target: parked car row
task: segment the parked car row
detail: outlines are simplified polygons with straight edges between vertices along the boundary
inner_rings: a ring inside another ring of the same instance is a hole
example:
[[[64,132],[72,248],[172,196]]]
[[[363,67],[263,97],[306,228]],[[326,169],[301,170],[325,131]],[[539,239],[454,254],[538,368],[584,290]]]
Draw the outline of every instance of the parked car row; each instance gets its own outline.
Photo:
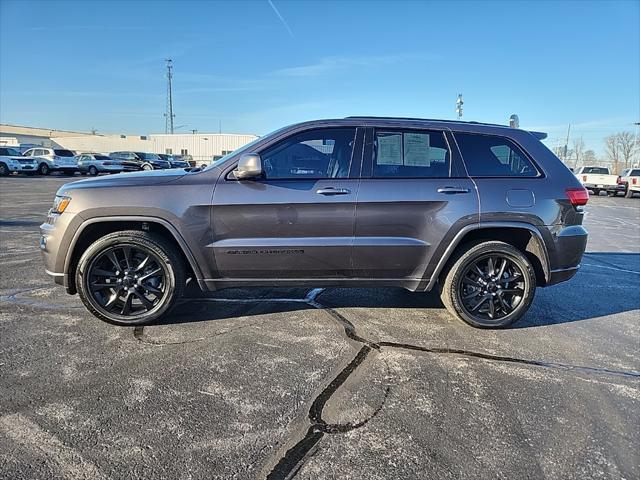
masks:
[[[574,173],[582,185],[588,190],[597,196],[604,190],[610,196],[615,196],[622,193],[626,198],[631,198],[634,193],[640,193],[640,168],[629,168],[624,170],[618,175],[611,174],[608,167],[587,166],[577,168]]]
[[[47,175],[54,172],[59,172],[69,175],[73,175],[77,172],[82,174],[97,175],[101,173],[118,173],[145,170],[180,168],[188,168],[192,166],[183,156],[127,151],[113,152],[107,155],[92,152],[77,154],[70,150],[39,147],[29,148],[21,154],[19,149],[10,147],[0,147],[0,177],[15,173]]]

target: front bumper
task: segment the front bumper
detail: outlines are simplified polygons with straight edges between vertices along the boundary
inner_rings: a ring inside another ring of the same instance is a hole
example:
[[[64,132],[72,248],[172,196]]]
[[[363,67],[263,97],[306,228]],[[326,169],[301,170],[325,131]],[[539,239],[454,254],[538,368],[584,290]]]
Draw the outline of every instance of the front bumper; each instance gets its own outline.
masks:
[[[62,214],[51,214],[47,217],[47,221],[40,225],[40,249],[46,273],[53,277],[55,283],[67,287],[68,293],[76,293],[69,290],[69,282],[65,270],[66,255],[74,233],[82,223],[83,219],[74,213],[66,212]]]

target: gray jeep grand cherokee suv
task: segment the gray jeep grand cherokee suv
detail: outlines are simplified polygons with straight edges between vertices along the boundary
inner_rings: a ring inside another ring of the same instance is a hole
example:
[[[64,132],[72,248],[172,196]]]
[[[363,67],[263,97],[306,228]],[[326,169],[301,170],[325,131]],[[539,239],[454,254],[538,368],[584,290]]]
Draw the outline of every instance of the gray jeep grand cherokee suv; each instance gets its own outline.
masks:
[[[407,118],[350,117],[345,119],[306,122],[283,128],[261,138],[224,157],[203,170],[175,170],[131,173],[74,182],[60,187],[46,223],[41,226],[41,247],[47,272],[71,294],[78,292],[86,307],[98,318],[119,325],[142,325],[163,316],[181,298],[188,278],[204,291],[243,286],[392,286],[420,292],[438,288],[445,306],[457,317],[476,327],[504,327],[519,319],[529,308],[537,286],[547,286],[570,279],[577,272],[587,241],[587,233],[581,225],[588,196],[574,175],[539,141],[546,135],[497,125]]]

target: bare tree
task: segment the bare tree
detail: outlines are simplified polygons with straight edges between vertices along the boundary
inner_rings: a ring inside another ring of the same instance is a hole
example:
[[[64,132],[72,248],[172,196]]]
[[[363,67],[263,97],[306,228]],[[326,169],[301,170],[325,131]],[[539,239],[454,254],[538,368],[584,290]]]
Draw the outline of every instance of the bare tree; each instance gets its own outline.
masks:
[[[598,161],[598,160],[594,151],[590,149],[586,150],[582,156],[583,166],[590,166],[597,165]]]
[[[618,168],[621,155],[619,142],[618,139],[618,134],[614,134],[609,136],[605,138],[605,152],[612,165],[612,169],[614,174],[618,174]]]
[[[640,147],[640,143],[637,137],[633,133],[629,132],[621,132],[616,134],[620,155],[620,159],[624,164],[624,168],[632,167],[632,159],[635,153]]]
[[[583,157],[585,145],[584,141],[582,137],[573,140],[573,151],[575,158],[574,163],[574,167],[578,167]]]

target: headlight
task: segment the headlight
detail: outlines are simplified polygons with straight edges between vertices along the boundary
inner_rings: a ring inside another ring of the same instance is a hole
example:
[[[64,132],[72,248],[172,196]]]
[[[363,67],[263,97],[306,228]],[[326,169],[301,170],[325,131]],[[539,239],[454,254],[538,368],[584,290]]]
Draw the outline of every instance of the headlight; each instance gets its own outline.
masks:
[[[51,212],[55,214],[60,214],[64,212],[68,206],[71,200],[71,197],[65,196],[60,196],[56,195]]]

